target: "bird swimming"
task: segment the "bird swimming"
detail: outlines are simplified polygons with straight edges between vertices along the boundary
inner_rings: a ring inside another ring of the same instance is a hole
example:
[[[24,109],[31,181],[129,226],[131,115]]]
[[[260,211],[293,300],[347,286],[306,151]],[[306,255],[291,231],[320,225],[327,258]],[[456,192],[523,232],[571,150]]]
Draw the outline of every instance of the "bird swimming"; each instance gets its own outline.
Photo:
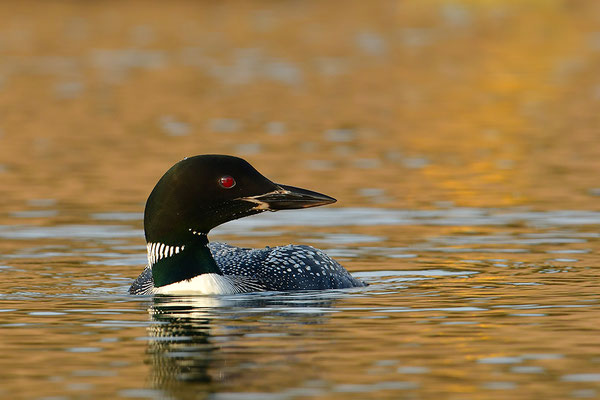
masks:
[[[263,212],[312,207],[334,203],[334,198],[309,190],[274,183],[261,174],[244,159],[226,155],[200,155],[183,159],[170,168],[160,179],[149,196],[144,210],[144,228],[147,245],[148,264],[129,289],[129,294],[231,294],[264,291],[318,290],[367,286],[364,282],[355,278],[342,266],[322,251],[306,245],[291,245],[258,249],[241,248],[222,243],[209,242],[207,235],[211,229],[225,222]]]

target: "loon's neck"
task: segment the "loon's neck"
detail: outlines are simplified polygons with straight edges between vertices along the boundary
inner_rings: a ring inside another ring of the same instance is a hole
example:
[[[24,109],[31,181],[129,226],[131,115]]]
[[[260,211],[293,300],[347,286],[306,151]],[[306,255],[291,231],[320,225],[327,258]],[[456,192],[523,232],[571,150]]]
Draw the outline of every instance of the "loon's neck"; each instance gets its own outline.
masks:
[[[208,240],[205,234],[193,236],[193,239],[181,245],[173,245],[157,242],[149,242],[147,246],[148,248],[148,260],[152,270],[153,279],[155,287],[160,287],[181,281],[188,280],[200,275],[208,273],[222,275],[222,272],[217,265],[208,247]]]

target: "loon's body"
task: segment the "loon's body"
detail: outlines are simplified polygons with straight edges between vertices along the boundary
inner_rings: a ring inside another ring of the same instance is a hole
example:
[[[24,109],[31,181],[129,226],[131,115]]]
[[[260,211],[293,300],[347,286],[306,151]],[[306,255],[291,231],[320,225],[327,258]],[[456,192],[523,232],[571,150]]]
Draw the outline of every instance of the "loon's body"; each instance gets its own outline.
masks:
[[[132,294],[229,294],[262,291],[318,290],[367,286],[363,282],[354,278],[337,262],[320,250],[308,246],[292,245],[260,249],[240,248],[221,243],[209,243],[207,237],[208,231],[224,222],[265,211],[311,207],[336,202],[331,197],[303,189],[275,184],[263,176],[244,160],[232,156],[204,155],[184,159],[171,168],[159,181],[147,201],[144,218],[144,223],[148,254],[148,265],[128,290]]]

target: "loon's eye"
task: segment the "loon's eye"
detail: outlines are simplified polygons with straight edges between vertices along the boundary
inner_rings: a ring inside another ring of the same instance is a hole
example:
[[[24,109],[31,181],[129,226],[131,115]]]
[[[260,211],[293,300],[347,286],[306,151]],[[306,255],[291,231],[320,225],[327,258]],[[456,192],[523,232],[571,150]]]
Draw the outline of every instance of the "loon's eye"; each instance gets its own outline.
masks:
[[[222,177],[219,180],[219,185],[224,188],[227,189],[233,188],[235,186],[236,182],[234,178],[230,176],[227,175]]]

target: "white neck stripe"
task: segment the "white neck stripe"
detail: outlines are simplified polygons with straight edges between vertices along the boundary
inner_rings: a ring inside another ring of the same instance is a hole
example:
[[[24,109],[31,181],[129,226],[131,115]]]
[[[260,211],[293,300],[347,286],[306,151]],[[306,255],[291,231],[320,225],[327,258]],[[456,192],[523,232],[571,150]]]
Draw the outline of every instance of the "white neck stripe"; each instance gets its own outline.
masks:
[[[172,256],[184,250],[185,245],[177,246],[173,246],[167,245],[163,243],[153,242],[155,243],[147,243],[147,253],[148,263],[151,267],[153,265],[162,259]]]

